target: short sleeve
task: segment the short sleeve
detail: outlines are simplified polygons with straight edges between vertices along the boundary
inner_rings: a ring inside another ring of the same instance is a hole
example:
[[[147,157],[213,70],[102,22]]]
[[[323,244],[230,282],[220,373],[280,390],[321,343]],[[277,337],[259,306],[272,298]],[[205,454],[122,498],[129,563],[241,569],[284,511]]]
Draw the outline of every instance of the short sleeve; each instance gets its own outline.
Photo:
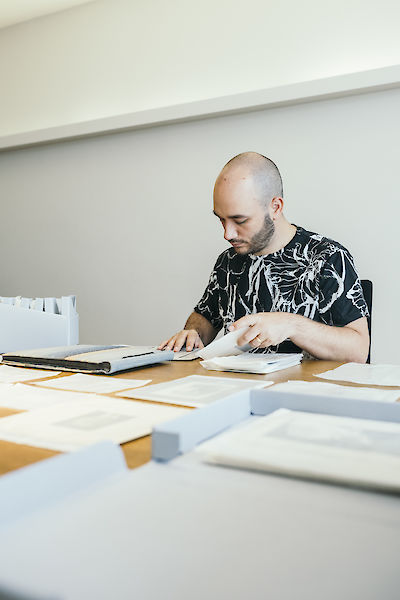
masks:
[[[368,315],[368,308],[364,297],[360,280],[355,268],[353,259],[349,252],[343,247],[339,247],[329,257],[321,270],[319,284],[319,312],[323,322],[330,325],[344,326],[351,322]]]
[[[219,308],[219,283],[218,278],[220,258],[219,257],[211,273],[208,284],[200,300],[195,307],[194,311],[206,318],[216,330],[220,330],[223,324],[223,320]]]

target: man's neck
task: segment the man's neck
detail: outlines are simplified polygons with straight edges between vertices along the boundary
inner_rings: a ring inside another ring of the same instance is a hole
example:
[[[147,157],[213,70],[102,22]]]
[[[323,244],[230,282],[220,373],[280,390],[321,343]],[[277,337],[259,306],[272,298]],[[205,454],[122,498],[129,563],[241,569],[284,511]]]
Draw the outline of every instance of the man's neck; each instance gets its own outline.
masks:
[[[260,255],[264,255],[271,254],[280,250],[286,246],[293,238],[295,235],[297,230],[295,226],[291,224],[285,219],[275,224],[275,231],[273,236],[270,242],[266,248],[255,254]]]

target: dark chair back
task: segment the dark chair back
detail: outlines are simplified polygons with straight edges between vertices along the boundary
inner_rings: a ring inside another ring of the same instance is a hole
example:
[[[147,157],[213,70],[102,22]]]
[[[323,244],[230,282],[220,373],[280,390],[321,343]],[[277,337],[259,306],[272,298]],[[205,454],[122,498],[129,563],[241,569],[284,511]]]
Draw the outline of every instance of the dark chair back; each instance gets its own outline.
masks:
[[[371,339],[371,333],[372,311],[372,301],[373,285],[370,280],[361,280],[361,284],[365,300],[367,304],[369,313],[369,317],[367,317],[369,334],[370,338],[369,349],[367,363],[370,363]]]

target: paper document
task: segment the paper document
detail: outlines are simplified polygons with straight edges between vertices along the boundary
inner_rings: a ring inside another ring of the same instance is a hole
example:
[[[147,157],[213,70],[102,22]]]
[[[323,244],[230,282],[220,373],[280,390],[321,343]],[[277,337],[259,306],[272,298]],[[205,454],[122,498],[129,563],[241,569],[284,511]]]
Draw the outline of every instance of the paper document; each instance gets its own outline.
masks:
[[[213,377],[192,375],[183,378],[163,383],[152,385],[136,390],[118,393],[118,396],[128,397],[182,405],[190,407],[200,407],[245,389],[260,388],[265,387],[272,384],[272,382],[258,381],[247,379],[220,377]]]
[[[218,356],[227,356],[240,354],[245,351],[250,350],[252,347],[248,345],[241,347],[237,346],[237,340],[249,327],[244,327],[236,331],[230,332],[207,345],[207,346],[199,350],[195,350],[190,352],[184,352],[176,353],[179,355],[173,358],[176,360],[192,360],[196,358],[201,358],[206,359]]]
[[[302,353],[286,354],[280,354],[276,353],[266,354],[242,353],[240,355],[232,356],[225,356],[204,360],[200,364],[206,369],[211,370],[224,371],[243,372],[259,374],[266,374],[298,365],[302,359]]]
[[[120,444],[150,434],[153,426],[165,421],[176,418],[184,413],[186,409],[104,397],[92,395],[79,402],[65,402],[56,405],[6,417],[0,419],[0,439],[17,443],[61,451],[72,451],[94,443],[107,440]],[[64,394],[68,392],[58,392]]]
[[[108,394],[126,389],[130,389],[146,385],[152,380],[122,379],[116,379],[105,376],[82,374],[73,374],[73,375],[42,382],[35,383],[37,386],[54,388],[62,390],[66,390],[84,392],[92,392],[100,394]]]
[[[81,393],[60,391],[58,390],[43,389],[22,383],[12,384],[8,384],[0,383],[0,406],[16,410],[31,410],[62,403],[86,400],[88,395]]]
[[[254,421],[234,431],[223,434],[205,445],[204,450],[207,461],[229,466],[279,473],[307,478],[341,482],[356,486],[378,488],[400,492],[400,424],[327,415],[308,413],[280,409],[265,417],[253,417]]]
[[[346,381],[360,384],[400,387],[400,365],[396,365],[380,364],[376,365],[353,363],[347,363],[338,367],[314,376],[324,379],[339,381]]]
[[[322,382],[294,381],[290,381],[283,383],[277,384],[271,389],[276,392],[304,395],[313,395],[335,397],[343,397],[371,401],[394,402],[400,398],[400,391],[383,390],[374,388],[362,387],[364,388],[345,386]]]
[[[0,365],[0,382],[5,383],[14,383],[55,376],[60,372],[50,372],[46,370],[34,369],[30,369],[21,367],[17,367],[4,365]]]

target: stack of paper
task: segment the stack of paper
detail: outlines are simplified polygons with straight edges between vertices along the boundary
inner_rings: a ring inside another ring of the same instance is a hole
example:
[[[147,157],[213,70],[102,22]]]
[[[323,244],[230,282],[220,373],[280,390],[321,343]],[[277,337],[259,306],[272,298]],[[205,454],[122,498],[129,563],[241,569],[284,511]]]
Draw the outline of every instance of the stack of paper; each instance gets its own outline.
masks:
[[[380,364],[375,365],[354,363],[346,363],[332,370],[316,375],[317,377],[330,380],[345,381],[361,384],[400,387],[400,365]]]
[[[266,374],[297,365],[301,362],[302,357],[302,353],[288,354],[280,354],[276,353],[266,354],[256,354],[247,352],[236,356],[225,356],[213,358],[207,360],[203,360],[200,364],[205,368],[209,370],[243,372],[259,374]]]
[[[253,417],[252,422],[248,425],[222,435],[199,448],[209,462],[230,466],[278,473],[306,478],[342,482],[350,485],[375,488],[400,492],[400,423],[395,423],[292,411],[285,409],[280,409],[265,417]]]

